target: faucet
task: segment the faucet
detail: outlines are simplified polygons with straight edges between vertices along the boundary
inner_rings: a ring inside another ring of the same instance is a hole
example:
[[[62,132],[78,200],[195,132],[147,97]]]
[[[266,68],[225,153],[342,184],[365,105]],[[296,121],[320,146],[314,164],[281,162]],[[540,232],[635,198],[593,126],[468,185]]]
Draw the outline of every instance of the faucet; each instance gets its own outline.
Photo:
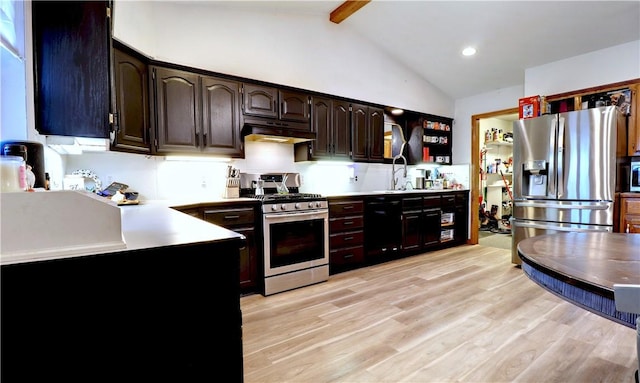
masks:
[[[401,146],[400,153],[393,158],[392,163],[392,190],[396,190],[397,185],[399,180],[396,177],[396,173],[401,170],[403,170],[403,176],[406,180],[407,174],[407,162],[406,157],[402,154],[404,150],[406,144],[404,141]],[[399,158],[403,160],[403,167],[398,169],[395,168],[396,162]],[[406,182],[401,188],[405,190],[406,186]]]

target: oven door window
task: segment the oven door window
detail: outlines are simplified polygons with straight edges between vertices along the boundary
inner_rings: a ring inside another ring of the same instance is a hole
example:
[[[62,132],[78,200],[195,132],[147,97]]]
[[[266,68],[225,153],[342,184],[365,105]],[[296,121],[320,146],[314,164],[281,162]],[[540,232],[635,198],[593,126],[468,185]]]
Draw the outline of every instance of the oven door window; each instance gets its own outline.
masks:
[[[324,258],[325,254],[325,224],[324,219],[312,219],[299,221],[276,223],[269,224],[269,244],[270,264],[271,268],[281,267],[309,261],[318,260]]]

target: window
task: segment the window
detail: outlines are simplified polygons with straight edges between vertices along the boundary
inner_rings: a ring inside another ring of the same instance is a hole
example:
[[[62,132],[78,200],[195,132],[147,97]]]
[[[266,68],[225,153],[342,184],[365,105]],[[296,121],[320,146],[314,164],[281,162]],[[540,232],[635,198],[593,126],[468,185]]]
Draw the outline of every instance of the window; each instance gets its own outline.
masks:
[[[25,1],[7,0],[0,0],[0,70],[1,74],[0,87],[0,128],[0,140],[15,139],[27,139],[26,87],[26,62],[24,58],[25,46]]]

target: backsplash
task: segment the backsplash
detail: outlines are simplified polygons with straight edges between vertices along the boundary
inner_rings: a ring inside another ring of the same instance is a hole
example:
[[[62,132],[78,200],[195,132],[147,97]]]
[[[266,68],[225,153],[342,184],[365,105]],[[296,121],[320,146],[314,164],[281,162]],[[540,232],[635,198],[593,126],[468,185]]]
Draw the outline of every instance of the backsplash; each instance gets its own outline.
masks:
[[[129,185],[130,190],[139,192],[141,200],[190,198],[203,200],[220,198],[224,190],[226,169],[229,164],[245,173],[296,172],[302,175],[301,192],[318,193],[325,195],[365,191],[383,190],[391,188],[391,164],[350,163],[346,162],[294,162],[293,145],[284,144],[246,141],[245,159],[234,159],[227,161],[220,161],[210,157],[198,158],[152,156],[115,152],[88,152],[81,155],[71,155],[59,156],[48,149],[45,157],[46,171],[51,174],[51,189],[62,189],[62,178],[76,170],[87,169],[99,177],[104,188],[114,181]],[[421,173],[420,169],[436,169],[448,174],[465,187],[469,188],[469,164],[447,166],[425,165],[408,167],[407,180],[412,181]]]

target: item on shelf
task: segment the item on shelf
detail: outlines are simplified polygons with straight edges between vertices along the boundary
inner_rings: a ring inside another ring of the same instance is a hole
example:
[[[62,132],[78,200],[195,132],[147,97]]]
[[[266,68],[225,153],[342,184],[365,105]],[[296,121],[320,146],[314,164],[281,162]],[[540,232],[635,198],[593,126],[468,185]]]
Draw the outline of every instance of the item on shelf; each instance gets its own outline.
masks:
[[[532,118],[540,116],[541,96],[532,96],[519,99],[519,118],[522,119]]]

